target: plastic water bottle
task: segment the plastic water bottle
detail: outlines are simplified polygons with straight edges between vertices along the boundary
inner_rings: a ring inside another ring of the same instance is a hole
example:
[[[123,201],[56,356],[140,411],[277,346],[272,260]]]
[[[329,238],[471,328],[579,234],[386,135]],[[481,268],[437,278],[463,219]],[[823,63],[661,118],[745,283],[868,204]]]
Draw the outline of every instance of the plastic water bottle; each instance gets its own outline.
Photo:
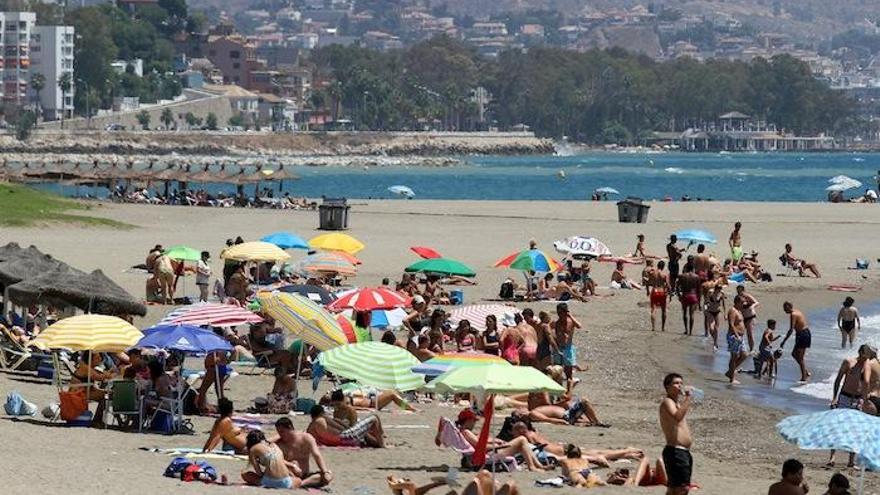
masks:
[[[694,387],[689,387],[687,393],[690,395],[692,403],[697,404],[701,403],[705,397],[705,392],[701,389]]]

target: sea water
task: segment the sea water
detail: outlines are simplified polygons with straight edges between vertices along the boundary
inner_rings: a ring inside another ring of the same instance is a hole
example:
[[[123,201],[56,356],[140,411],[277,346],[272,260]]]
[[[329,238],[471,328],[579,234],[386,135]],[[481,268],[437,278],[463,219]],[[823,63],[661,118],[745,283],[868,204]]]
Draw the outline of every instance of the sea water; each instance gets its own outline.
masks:
[[[796,413],[812,412],[828,408],[832,397],[833,384],[842,361],[847,358],[856,356],[859,345],[867,343],[876,348],[880,343],[880,300],[863,304],[856,304],[860,311],[861,319],[861,328],[853,347],[841,349],[841,335],[836,323],[839,306],[812,311],[806,313],[811,328],[812,344],[806,355],[806,362],[812,376],[808,383],[799,383],[800,373],[798,365],[791,356],[795,338],[794,333],[786,344],[783,357],[778,361],[778,376],[773,380],[764,379],[758,380],[748,373],[741,373],[736,377],[742,384],[730,387],[723,375],[727,370],[730,355],[727,350],[725,337],[727,328],[723,326],[719,339],[720,349],[713,355],[710,343],[699,350],[694,359],[703,367],[717,374],[718,380],[711,380],[711,389],[705,393],[710,396],[712,389],[731,388],[746,400]],[[764,308],[756,323],[755,334],[757,346],[768,318],[777,319],[777,334],[784,338],[790,321],[781,310],[771,312]],[[753,365],[751,357],[741,366],[744,371],[752,371]],[[778,348],[781,338],[773,348]],[[841,302],[846,297],[842,293]]]
[[[417,199],[496,200],[588,200],[594,188],[605,187],[617,189],[622,195],[658,200],[669,198],[677,200],[686,195],[692,198],[732,201],[824,201],[829,178],[843,174],[861,181],[865,186],[848,194],[862,194],[865,187],[876,187],[875,175],[880,168],[880,155],[844,153],[753,153],[731,154],[701,153],[632,153],[588,152],[564,156],[551,155],[529,156],[461,156],[462,165],[449,167],[392,166],[363,168],[351,167],[291,167],[300,180],[283,181],[283,189],[292,195],[310,197],[387,198],[396,197],[386,189],[394,185],[405,185],[413,189]],[[106,196],[106,189],[68,186],[46,185],[42,186],[68,195],[97,193],[98,197]],[[210,183],[206,188],[212,192],[235,193],[235,186]],[[254,187],[249,184],[244,190],[253,196]],[[190,183],[190,187],[198,188],[206,185]]]

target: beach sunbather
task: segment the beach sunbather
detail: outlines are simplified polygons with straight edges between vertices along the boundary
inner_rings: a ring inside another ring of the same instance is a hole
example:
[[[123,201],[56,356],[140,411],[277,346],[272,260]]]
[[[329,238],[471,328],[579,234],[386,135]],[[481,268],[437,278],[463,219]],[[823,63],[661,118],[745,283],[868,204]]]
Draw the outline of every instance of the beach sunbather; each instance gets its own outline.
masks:
[[[323,406],[315,404],[310,411],[311,421],[306,431],[314,436],[319,444],[332,447],[347,446],[355,446],[381,448],[385,448],[384,431],[378,416],[371,414],[359,420],[353,425],[349,425],[326,415]]]
[[[518,437],[508,442],[497,438],[490,437],[486,447],[500,456],[510,456],[519,455],[523,458],[527,468],[531,471],[543,471],[539,461],[532,450],[531,445],[526,438]],[[478,435],[473,431],[477,421],[477,415],[470,409],[464,409],[459,413],[456,425],[464,438],[472,447],[476,448],[479,442]]]
[[[482,469],[467,486],[461,491],[459,495],[517,495],[521,493],[517,487],[515,482],[511,480],[504,483],[495,480],[494,474]],[[435,488],[449,484],[447,478],[432,477],[432,482],[418,487],[414,482],[407,478],[399,478],[389,474],[386,480],[393,495],[423,495]],[[454,495],[454,490],[447,493]]]
[[[218,402],[218,409],[219,417],[214,423],[208,438],[203,448],[203,452],[210,452],[222,445],[223,450],[233,450],[237,453],[242,454],[246,452],[247,448],[247,432],[238,427],[233,423],[232,416],[234,410],[232,401],[226,398],[221,398]]]

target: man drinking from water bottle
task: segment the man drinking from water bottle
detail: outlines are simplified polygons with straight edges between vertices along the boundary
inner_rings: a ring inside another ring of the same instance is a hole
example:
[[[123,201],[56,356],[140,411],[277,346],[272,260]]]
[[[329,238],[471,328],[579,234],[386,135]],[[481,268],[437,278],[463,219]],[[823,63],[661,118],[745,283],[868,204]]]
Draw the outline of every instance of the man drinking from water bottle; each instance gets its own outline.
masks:
[[[685,495],[689,492],[693,467],[693,459],[689,450],[692,444],[691,432],[685,417],[693,404],[693,389],[684,387],[682,376],[676,373],[670,373],[665,377],[663,382],[666,394],[659,407],[659,419],[666,442],[662,454],[666,469],[668,481],[666,495]]]

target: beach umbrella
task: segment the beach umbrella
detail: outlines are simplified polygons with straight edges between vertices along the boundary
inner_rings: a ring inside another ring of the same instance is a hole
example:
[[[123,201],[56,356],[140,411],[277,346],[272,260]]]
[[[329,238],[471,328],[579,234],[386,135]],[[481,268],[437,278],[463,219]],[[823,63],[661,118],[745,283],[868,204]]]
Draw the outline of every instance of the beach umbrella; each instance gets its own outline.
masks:
[[[287,232],[274,232],[276,233],[269,234],[261,238],[261,241],[270,243],[275,245],[282,249],[309,249],[307,242],[298,236]]]
[[[436,258],[432,259],[426,259],[413,264],[405,268],[405,272],[414,272],[435,273],[443,275],[456,275],[466,277],[472,277],[476,275],[474,271],[466,265],[456,260],[445,258]]]
[[[409,248],[411,250],[424,259],[429,259],[442,258],[441,254],[432,248],[420,246],[414,246]]]
[[[357,311],[370,311],[379,309],[383,309],[403,308],[411,305],[411,298],[402,294],[385,287],[359,289],[349,293],[332,302],[326,307],[332,311],[340,311],[344,309],[353,309]]]
[[[566,389],[535,368],[528,366],[514,366],[498,364],[490,364],[482,366],[457,367],[439,376],[430,382],[425,388],[433,391],[451,393],[472,393],[483,397],[490,394],[509,394],[531,392],[539,392],[562,393]]]
[[[463,352],[459,353],[440,354],[412,368],[413,373],[423,374],[430,378],[436,377],[456,368],[465,367],[485,366],[490,365],[511,366],[509,362],[498,356],[479,352]]]
[[[341,233],[330,233],[317,236],[308,241],[309,246],[315,249],[321,249],[331,251],[343,251],[353,255],[360,251],[365,247],[363,243],[351,236]]]
[[[410,352],[403,348],[379,342],[361,342],[363,343],[348,344],[320,353],[318,359],[323,367],[338,376],[356,381],[364,386],[371,386],[381,390],[395,390],[404,392],[421,388],[424,384],[424,376],[412,373],[411,369],[420,363]]]
[[[263,321],[261,317],[245,308],[236,305],[204,302],[178,308],[166,315],[157,325],[161,326],[183,324],[199,326],[204,325],[219,327],[232,327],[244,324],[259,323]]]
[[[852,181],[856,180],[848,176],[844,175],[838,175],[833,177],[828,180],[828,183],[832,184],[836,184],[846,182]]]
[[[230,352],[234,349],[231,344],[223,338],[217,335],[213,331],[192,325],[180,325],[154,326],[143,330],[144,336],[132,347],[144,349],[162,349],[181,352],[187,354],[203,354],[217,351]]]
[[[606,194],[619,195],[619,191],[613,188],[609,187],[600,187],[596,189],[595,188],[594,192],[602,194]]]
[[[288,293],[301,295],[319,304],[324,305],[331,303],[334,299],[332,294],[321,286],[306,284],[293,284],[277,288],[278,291]]]
[[[783,438],[805,450],[840,450],[856,454],[860,460],[862,472],[858,492],[862,493],[865,469],[880,470],[880,418],[852,409],[839,408],[819,412],[788,417],[777,424],[777,430]]]
[[[263,311],[274,318],[278,324],[306,342],[320,350],[327,350],[348,342],[346,337],[337,320],[323,307],[307,298],[296,294],[276,292],[261,292],[257,294],[257,299],[260,303]]]
[[[373,328],[398,328],[402,326],[407,313],[404,309],[398,308],[387,310],[373,310],[371,313],[371,321],[370,326]]]
[[[481,332],[486,330],[485,323],[486,317],[493,314],[501,326],[505,321],[512,326],[514,317],[520,312],[516,307],[499,304],[475,304],[477,305],[458,306],[450,311],[448,317],[450,324],[457,325],[462,320],[468,320],[472,327]]]
[[[123,319],[112,316],[93,314],[85,314],[62,319],[51,325],[41,332],[34,341],[34,345],[44,349],[67,349],[73,351],[118,352],[129,348],[138,342],[143,335],[138,329]]]
[[[351,313],[341,313],[336,315],[336,319],[343,331],[347,339],[348,343],[354,343],[371,341],[371,334],[369,330],[357,326],[351,318]]]
[[[408,198],[412,199],[415,195],[414,191],[410,187],[403,185],[395,185],[388,188],[388,191],[394,194]]]
[[[318,253],[305,257],[296,264],[296,270],[307,273],[321,273],[338,274],[347,276],[351,276],[357,274],[357,268],[352,263],[335,252],[329,252],[325,253]]]
[[[201,251],[196,249],[181,245],[167,248],[164,252],[168,257],[175,260],[195,262],[201,260]]]
[[[560,269],[561,265],[542,251],[537,249],[530,249],[521,251],[514,256],[508,256],[496,262],[495,267],[505,267],[516,270],[524,271],[547,272],[554,272]]]
[[[678,240],[688,241],[692,244],[694,243],[715,244],[717,241],[715,236],[710,232],[704,230],[694,229],[687,229],[676,232],[675,234]]]
[[[595,258],[612,255],[610,249],[602,242],[597,238],[585,236],[574,236],[561,240],[555,241],[553,245],[557,252],[570,255],[576,258],[584,257],[591,258]]]
[[[862,183],[857,180],[849,178],[845,178],[845,180],[833,183],[825,189],[826,191],[833,192],[841,192],[852,189],[861,187]]]
[[[361,265],[362,261],[355,256],[344,251],[329,251],[329,252],[338,256],[344,259],[353,265]]]
[[[221,257],[228,260],[265,262],[287,260],[291,256],[274,244],[262,241],[252,241],[232,246],[222,252]]]

